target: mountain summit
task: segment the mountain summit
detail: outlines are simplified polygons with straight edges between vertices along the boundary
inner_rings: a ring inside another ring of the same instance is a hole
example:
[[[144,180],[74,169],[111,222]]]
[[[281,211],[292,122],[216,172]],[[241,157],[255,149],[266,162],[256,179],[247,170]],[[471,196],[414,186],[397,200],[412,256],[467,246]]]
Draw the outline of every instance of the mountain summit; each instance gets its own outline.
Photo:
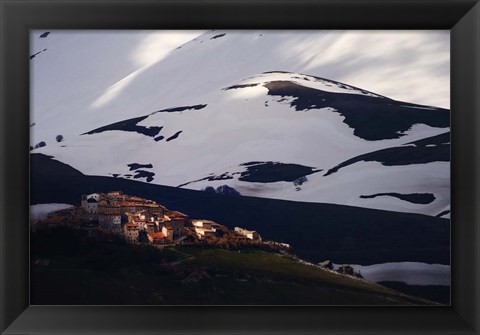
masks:
[[[170,51],[165,57],[139,68],[119,68],[124,55],[106,51],[94,35],[77,43],[72,42],[67,34],[50,33],[37,42],[44,50],[31,58],[34,83],[32,98],[32,152],[46,154],[86,174],[138,180],[142,182],[200,190],[229,186],[243,195],[296,201],[330,203],[438,216],[449,217],[450,199],[450,110],[399,101],[353,86],[317,76],[317,70],[305,71],[307,60],[292,52],[286,57],[285,40],[307,45],[313,36],[306,34],[275,36],[210,31]],[[65,85],[85,77],[83,64],[95,63],[95,58],[87,59],[80,64],[69,62],[77,53],[96,46],[105,52],[96,57],[115,64],[105,64],[105,72],[89,71],[88,80],[80,82],[76,90],[62,89],[59,77]],[[60,99],[41,95],[54,88],[66,94]],[[117,41],[108,50],[124,51],[123,42]],[[52,76],[47,75],[46,68],[55,71],[63,71]],[[45,146],[36,145],[43,141]]]

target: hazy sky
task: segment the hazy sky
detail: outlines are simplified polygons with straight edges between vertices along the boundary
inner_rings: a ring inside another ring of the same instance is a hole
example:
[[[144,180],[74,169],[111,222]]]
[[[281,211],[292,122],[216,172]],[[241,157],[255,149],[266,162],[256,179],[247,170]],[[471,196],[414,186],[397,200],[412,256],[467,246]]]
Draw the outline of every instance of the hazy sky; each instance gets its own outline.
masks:
[[[450,108],[450,38],[449,31],[304,31],[295,33],[299,35],[312,34],[314,38],[300,40],[287,46],[282,46],[282,50],[296,57],[302,65],[301,72],[346,83],[398,100],[439,107]],[[117,71],[126,75],[139,68],[147,66],[167,56],[170,51],[203,33],[205,31],[112,31],[106,35],[110,40],[103,41],[96,47],[103,50],[105,57],[97,62],[98,68],[94,68],[95,64],[87,66],[91,72],[109,68],[112,55],[130,52],[131,61],[123,66]],[[71,38],[71,47],[75,49],[77,41],[81,41],[89,36],[85,31],[65,31]],[[32,53],[47,47],[42,44],[48,43],[49,39],[40,39],[36,37],[32,39]],[[85,58],[82,54],[86,50],[81,50],[71,57],[77,57],[79,63]],[[130,40],[134,48],[125,49],[128,43],[118,43],[118,39]],[[65,87],[60,87],[55,90],[57,96]],[[265,31],[264,34],[274,34],[280,31]],[[102,49],[109,44],[113,45],[111,49]],[[52,60],[58,69],[58,60]],[[44,31],[37,31],[33,35],[38,35]],[[45,71],[50,71],[50,67],[45,67]],[[67,67],[61,71],[70,71]],[[86,87],[93,84],[89,81]],[[78,64],[76,60],[70,63]],[[291,69],[277,69],[289,71]]]
[[[381,94],[398,100],[441,107],[450,108],[450,31],[388,31],[318,31],[318,37],[316,45],[291,45],[291,52],[299,54],[307,60],[309,64],[304,70],[308,75],[309,69],[314,69],[317,75],[342,82]],[[159,50],[164,50],[180,41],[184,41],[201,32],[180,32],[160,33],[151,36],[145,41],[144,58],[147,63],[150,56],[153,60],[157,44],[164,46]]]
[[[325,33],[322,39],[330,42],[326,48],[313,58],[312,66],[321,66],[324,77],[354,85],[394,99],[446,108],[450,108],[450,31],[347,31]]]

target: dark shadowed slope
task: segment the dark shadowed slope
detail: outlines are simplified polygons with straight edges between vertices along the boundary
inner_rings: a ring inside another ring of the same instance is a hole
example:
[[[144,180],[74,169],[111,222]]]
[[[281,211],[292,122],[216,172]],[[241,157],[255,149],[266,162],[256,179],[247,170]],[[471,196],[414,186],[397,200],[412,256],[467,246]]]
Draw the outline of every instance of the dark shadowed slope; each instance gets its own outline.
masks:
[[[106,131],[111,131],[118,130],[116,131],[136,132],[147,136],[154,137],[159,134],[163,127],[151,127],[139,126],[138,124],[149,116],[144,116],[130,119],[121,121],[114,123],[95,129],[81,135],[88,135],[105,132]]]
[[[91,242],[82,232],[64,228],[48,229],[32,233],[31,304],[103,304],[174,305],[186,304],[197,305],[225,304],[252,305],[422,305],[434,303],[396,292],[377,284],[340,275],[301,263],[288,256],[254,249],[228,250],[213,248],[178,247],[161,251],[151,246],[139,245],[127,245],[112,241]],[[45,267],[38,259],[51,261]]]
[[[186,106],[176,107],[160,110],[144,116],[129,119],[117,122],[101,127],[94,129],[81,135],[88,135],[100,133],[107,131],[111,131],[115,130],[119,131],[134,132],[145,135],[145,136],[154,137],[158,135],[163,128],[163,126],[157,127],[158,126],[144,127],[137,124],[149,117],[150,115],[158,113],[169,113],[180,112],[190,110],[199,110],[204,108],[208,105],[194,105],[192,106]],[[156,141],[163,139],[163,136],[155,138]],[[176,134],[177,137],[181,131]]]
[[[387,98],[356,94],[342,94],[329,92],[300,85],[292,81],[284,80],[267,82],[264,86],[268,89],[268,95],[295,98],[289,104],[298,111],[304,111],[315,112],[314,109],[330,107],[345,118],[344,122],[353,129],[355,135],[367,140],[377,140],[399,138],[415,124],[424,124],[434,127],[450,127],[450,114],[449,110],[439,108],[423,106],[397,101]],[[340,87],[350,88],[347,85],[309,76],[323,82],[330,82]]]
[[[239,180],[243,181],[254,182],[268,183],[272,182],[285,181],[291,182],[301,177],[321,171],[314,168],[301,165],[277,162],[249,162],[241,164],[241,165],[246,167],[246,171],[240,173]]]
[[[393,192],[391,193],[380,193],[368,195],[361,195],[360,198],[366,199],[384,196],[388,196],[397,198],[406,201],[417,204],[428,204],[434,201],[435,200],[435,196],[433,194],[429,193],[422,193],[406,194],[402,194]]]
[[[151,114],[160,113],[167,113],[180,112],[190,110],[199,110],[204,108],[208,105],[204,104],[198,104],[200,105],[186,106],[176,107],[164,109],[157,111]]]
[[[345,167],[361,161],[374,161],[379,162],[383,165],[388,166],[392,166],[418,164],[423,164],[433,162],[450,162],[450,144],[440,144],[435,146],[410,146],[394,147],[380,150],[357,156],[341,163],[328,171],[325,176],[332,174]]]

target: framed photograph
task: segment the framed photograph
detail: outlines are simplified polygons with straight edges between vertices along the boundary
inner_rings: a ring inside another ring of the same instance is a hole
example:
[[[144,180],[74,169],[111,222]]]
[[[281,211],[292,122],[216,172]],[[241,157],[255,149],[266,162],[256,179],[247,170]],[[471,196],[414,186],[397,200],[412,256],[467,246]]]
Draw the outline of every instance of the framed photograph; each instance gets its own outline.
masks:
[[[480,6],[477,1],[374,2],[213,2],[114,1],[2,2],[1,109],[1,333],[295,333],[478,333],[478,289],[479,97],[479,59]]]

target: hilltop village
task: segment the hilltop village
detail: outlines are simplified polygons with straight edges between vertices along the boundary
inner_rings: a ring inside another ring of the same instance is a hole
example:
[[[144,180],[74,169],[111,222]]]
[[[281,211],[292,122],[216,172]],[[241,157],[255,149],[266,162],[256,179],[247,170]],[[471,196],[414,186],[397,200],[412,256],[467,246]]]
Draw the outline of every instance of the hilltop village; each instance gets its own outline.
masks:
[[[34,229],[52,227],[63,225],[69,226],[75,229],[86,230],[91,237],[101,237],[116,236],[131,244],[147,243],[158,246],[169,246],[189,244],[196,244],[217,245],[223,247],[235,247],[243,245],[265,245],[279,249],[291,249],[289,244],[270,241],[263,241],[259,233],[236,226],[233,231],[222,225],[208,219],[190,219],[187,214],[174,210],[170,210],[164,206],[153,201],[136,196],[127,195],[120,191],[105,193],[94,193],[82,196],[80,206],[52,212],[43,220],[33,225]]]

